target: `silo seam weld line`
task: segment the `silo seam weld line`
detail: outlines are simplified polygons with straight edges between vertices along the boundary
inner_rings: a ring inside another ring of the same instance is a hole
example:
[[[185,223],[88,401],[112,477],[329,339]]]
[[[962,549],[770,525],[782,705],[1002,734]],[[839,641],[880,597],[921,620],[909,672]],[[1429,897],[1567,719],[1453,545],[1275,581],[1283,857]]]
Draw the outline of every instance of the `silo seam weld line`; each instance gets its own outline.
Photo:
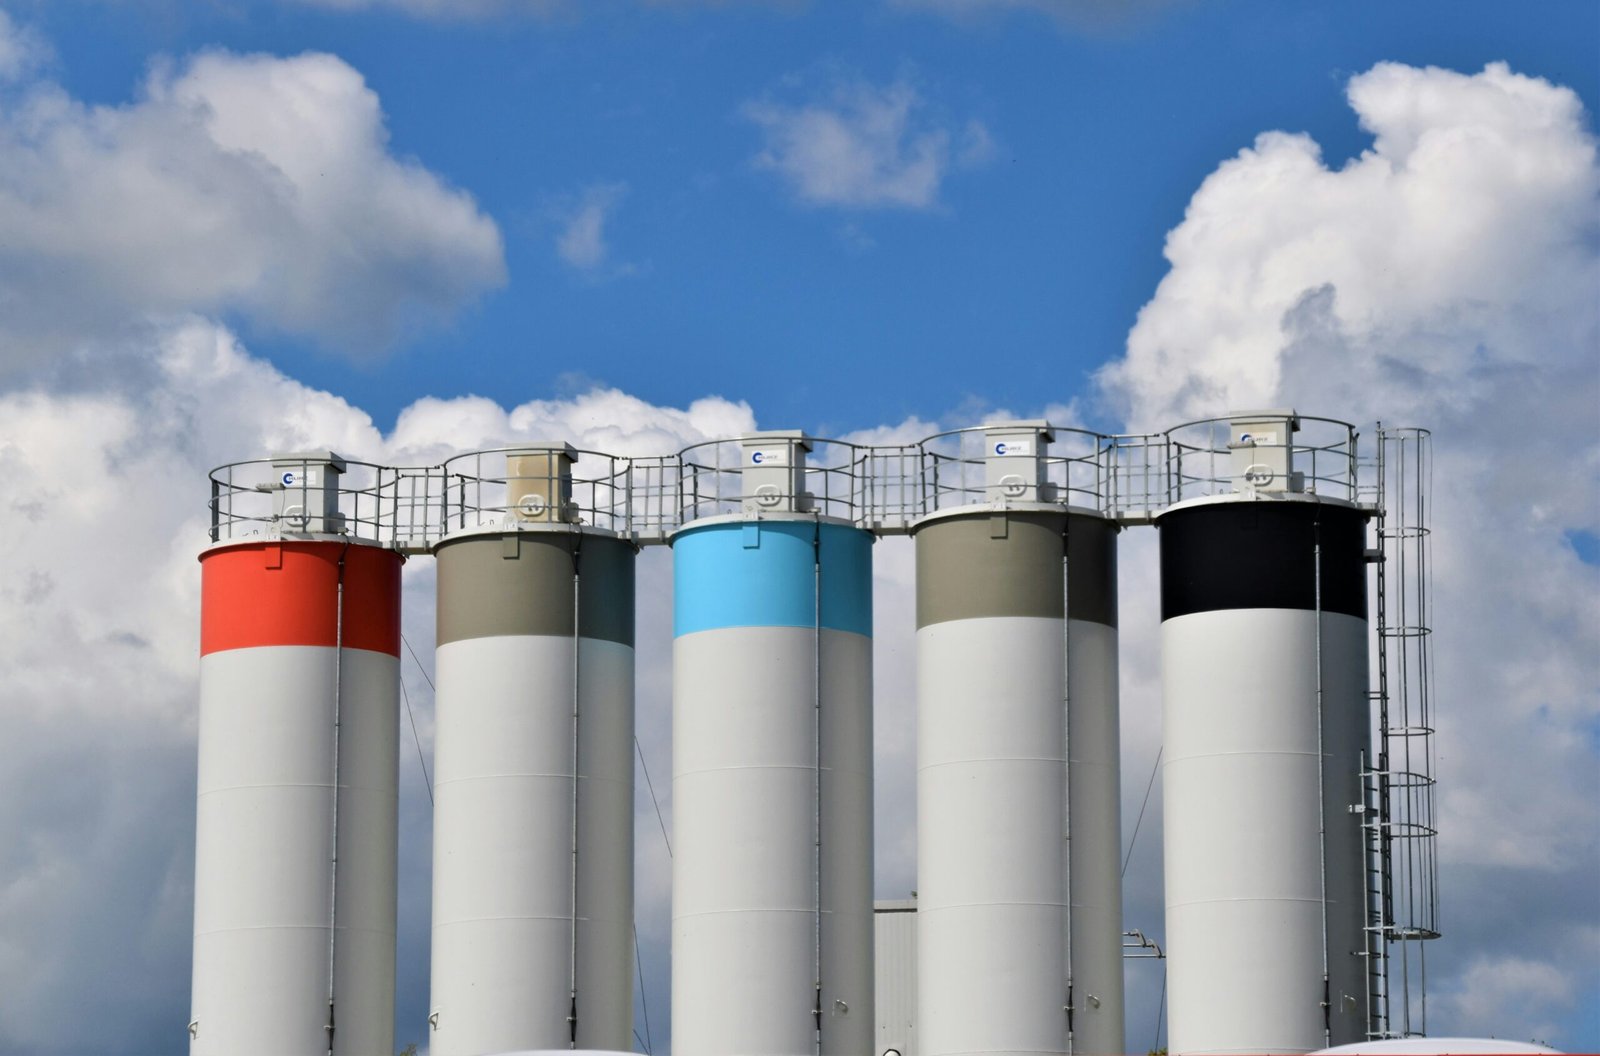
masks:
[[[1262,749],[1253,751],[1236,751],[1188,754],[1179,756],[1168,756],[1167,765],[1177,762],[1199,759],[1250,756],[1272,756],[1318,758],[1321,754],[1315,751]]]
[[[342,783],[336,786],[328,783],[296,782],[280,783],[238,784],[214,787],[198,793],[201,798],[223,792],[256,789],[293,789],[297,788],[330,790],[336,787],[345,790],[363,790],[389,794],[389,790],[381,786],[349,783]]]
[[[953,766],[968,766],[988,764],[1023,763],[1034,762],[1038,763],[1059,764],[1066,762],[1065,757],[1055,756],[1018,756],[1014,757],[987,757],[972,759],[961,759],[930,763],[918,767],[919,773],[938,768]]]
[[[522,920],[533,921],[551,921],[567,924],[573,919],[568,912],[563,911],[557,914],[543,914],[535,913],[477,916],[451,919],[446,921],[435,921],[433,925],[434,929],[474,923],[514,921]],[[609,920],[614,918],[594,918],[581,915],[578,919],[591,922]]]
[[[815,913],[814,907],[808,905],[799,908],[781,907],[755,907],[721,910],[708,910],[673,914],[673,921],[683,920],[698,917],[755,913],[776,913],[811,916]],[[824,910],[824,915],[833,915],[835,911]]]
[[[250,925],[228,928],[209,929],[195,932],[196,936],[213,935],[261,930],[305,930],[326,931],[330,927],[326,922],[317,924],[270,924]],[[381,928],[374,928],[339,924],[338,930],[346,932],[361,932],[383,936],[392,935],[391,931]]]
[[[1166,903],[1166,909],[1182,908],[1186,906],[1222,903],[1247,902],[1270,902],[1322,904],[1324,900],[1319,897],[1250,896],[1186,900]]]
[[[458,778],[451,778],[441,781],[436,780],[435,789],[448,785],[463,784],[488,780],[558,780],[569,784],[574,776],[570,772],[564,773],[520,772],[513,771],[491,774],[480,774]],[[586,782],[613,784],[621,785],[628,783],[621,779],[596,777],[586,774],[580,774],[579,778]]]
[[[918,905],[917,913],[930,914],[957,909],[1004,907],[1070,909],[1069,903],[1044,900],[998,900],[993,899],[977,902],[952,903],[940,906]]]
[[[704,767],[675,771],[674,778],[687,777],[703,774],[737,770],[792,770],[810,773],[818,768],[810,764],[747,764],[716,767]],[[823,772],[833,772],[831,768],[822,767]]]

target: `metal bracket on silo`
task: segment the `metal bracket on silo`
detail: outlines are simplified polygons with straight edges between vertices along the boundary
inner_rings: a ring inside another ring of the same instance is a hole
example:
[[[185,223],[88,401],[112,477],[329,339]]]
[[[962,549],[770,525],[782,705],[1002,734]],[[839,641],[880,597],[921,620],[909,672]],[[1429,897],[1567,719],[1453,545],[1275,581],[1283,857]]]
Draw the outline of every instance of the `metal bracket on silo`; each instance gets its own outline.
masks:
[[[1048,448],[1055,438],[1055,431],[1045,420],[1020,420],[985,424],[985,492],[987,500],[996,503],[1047,503],[1056,501],[1055,488],[1047,478]]]
[[[347,468],[347,461],[330,449],[272,455],[271,461],[276,477],[272,490],[274,521],[282,532],[313,534],[337,534],[344,532],[345,520],[339,509],[340,478]]]
[[[573,500],[573,466],[578,460],[578,452],[564,441],[529,445],[506,455],[506,499],[508,510],[520,523],[576,523],[579,513]]]
[[[805,491],[805,455],[812,450],[812,440],[799,430],[788,430],[745,435],[739,438],[741,458],[741,510],[746,514],[793,512],[809,512],[812,508],[812,495]]]
[[[1304,492],[1304,475],[1294,469],[1294,434],[1299,431],[1301,422],[1296,411],[1291,408],[1233,412],[1228,416],[1230,436],[1227,446],[1231,454],[1231,474],[1233,489],[1240,494]]]

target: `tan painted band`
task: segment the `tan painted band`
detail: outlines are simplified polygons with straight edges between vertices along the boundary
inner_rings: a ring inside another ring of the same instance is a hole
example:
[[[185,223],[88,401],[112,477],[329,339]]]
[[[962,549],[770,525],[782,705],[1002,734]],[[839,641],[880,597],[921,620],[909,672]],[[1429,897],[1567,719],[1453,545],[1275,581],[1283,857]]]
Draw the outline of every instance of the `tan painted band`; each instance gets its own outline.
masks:
[[[1070,558],[1066,571],[1068,590],[1065,607],[1069,618],[1116,626],[1116,524],[1098,517],[1038,511],[976,511],[968,516],[940,518],[914,529],[917,549],[917,627],[959,619],[1024,616],[1060,619],[1063,615],[1063,558]]]
[[[438,547],[437,644],[466,639],[510,635],[572,636],[574,632],[573,578],[576,569],[579,585],[577,612],[580,636],[633,646],[635,617],[634,546],[619,539],[577,532],[511,532],[500,534],[472,535],[444,542]]]

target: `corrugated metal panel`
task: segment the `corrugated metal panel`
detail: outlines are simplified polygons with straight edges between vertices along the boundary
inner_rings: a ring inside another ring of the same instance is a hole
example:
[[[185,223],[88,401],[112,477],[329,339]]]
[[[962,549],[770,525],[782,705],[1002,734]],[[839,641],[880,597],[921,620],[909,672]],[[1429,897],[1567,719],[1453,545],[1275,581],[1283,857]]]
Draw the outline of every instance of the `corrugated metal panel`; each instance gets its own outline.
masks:
[[[896,1052],[903,1056],[916,1056],[917,935],[916,901],[876,901],[874,917],[876,960],[876,1054]]]

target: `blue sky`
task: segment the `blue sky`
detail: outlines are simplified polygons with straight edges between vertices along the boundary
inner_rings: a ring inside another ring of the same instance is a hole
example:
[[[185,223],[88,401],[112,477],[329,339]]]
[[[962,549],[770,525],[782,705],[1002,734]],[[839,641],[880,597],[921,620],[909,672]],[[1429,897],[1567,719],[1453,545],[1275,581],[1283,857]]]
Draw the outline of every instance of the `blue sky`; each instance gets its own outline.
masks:
[[[0,1053],[130,1056],[170,1051],[187,1018],[192,892],[198,575],[209,467],[278,450],[325,447],[388,464],[433,464],[458,451],[555,438],[622,455],[657,453],[759,427],[902,441],[1006,413],[1139,431],[1251,405],[1434,429],[1434,581],[1444,938],[1429,953],[1432,1030],[1542,1039],[1575,1051],[1600,1049],[1600,433],[1600,151],[1600,4],[1049,0],[0,0],[0,644],[0,1036]],[[915,883],[911,546],[888,538],[875,548],[877,894],[901,898]],[[1142,801],[1161,743],[1153,532],[1129,531],[1121,564],[1124,833]],[[422,665],[403,666],[421,742],[402,752],[399,1041],[425,1035],[431,814],[415,756],[432,751],[432,700]],[[639,604],[639,737],[670,827],[670,559],[659,547],[643,555]],[[656,1041],[666,1027],[668,869],[652,803],[637,803],[638,921]],[[1162,938],[1160,774],[1126,875],[1127,925]],[[407,565],[405,634],[426,666],[433,634],[432,563]],[[1155,1043],[1160,975],[1143,960],[1129,968],[1129,1046]]]
[[[387,357],[350,362],[319,343],[247,325],[253,347],[307,382],[351,396],[384,423],[417,396],[477,393],[510,402],[571,392],[574,376],[618,386],[653,402],[679,404],[709,393],[759,401],[761,425],[849,430],[912,415],[931,417],[965,406],[1013,407],[1085,396],[1087,376],[1118,350],[1165,268],[1161,247],[1200,178],[1267,128],[1310,132],[1334,166],[1370,145],[1342,96],[1345,80],[1381,59],[1474,72],[1493,59],[1575,89],[1592,107],[1600,92],[1600,9],[1589,3],[1359,3],[1340,6],[1238,2],[1129,5],[1130,15],[1061,23],[1038,11],[975,11],[964,19],[876,4],[582,4],[549,18],[521,12],[445,21],[283,2],[18,4],[53,40],[61,83],[85,101],[123,103],[154,59],[209,48],[280,54],[327,50],[353,65],[382,100],[394,153],[414,157],[475,198],[504,232],[509,283]],[[754,161],[764,142],[744,108],[762,98],[793,106],[855,81],[878,88],[904,82],[916,93],[913,128],[956,130],[979,121],[994,144],[989,158],[968,167],[952,162],[931,202],[914,208],[808,204]],[[611,262],[596,275],[576,273],[554,251],[560,211],[591,186],[625,185],[604,227]],[[1087,404],[1090,421],[1115,428],[1115,415]]]

